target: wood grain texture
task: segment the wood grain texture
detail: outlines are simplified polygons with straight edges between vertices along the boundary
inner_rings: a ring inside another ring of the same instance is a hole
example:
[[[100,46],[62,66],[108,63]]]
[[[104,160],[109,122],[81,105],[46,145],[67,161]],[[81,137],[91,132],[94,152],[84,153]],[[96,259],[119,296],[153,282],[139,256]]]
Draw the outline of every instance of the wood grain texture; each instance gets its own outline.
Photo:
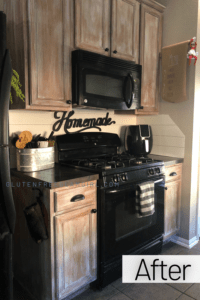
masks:
[[[170,166],[165,168],[165,180],[166,182],[178,180],[181,178],[182,174],[182,164],[178,164],[176,165]],[[172,172],[173,173],[175,173],[178,175],[173,176]]]
[[[13,68],[19,73],[23,91],[25,95],[25,103],[13,96],[14,103],[10,109],[19,109],[24,108],[32,110],[47,110],[54,111],[58,110],[67,111],[71,109],[71,104],[66,103],[67,100],[72,100],[71,89],[71,52],[73,48],[74,40],[74,9],[72,0],[45,1],[37,0],[21,0],[17,1],[7,0],[4,5],[5,12],[8,16],[8,30],[7,34],[8,44],[11,53]]]
[[[150,7],[144,4],[141,4],[141,26],[140,49],[140,63],[142,66],[142,79],[141,102],[142,110],[137,110],[136,113],[139,114],[153,114],[158,113],[159,105],[159,99],[160,91],[159,84],[160,62],[160,57],[162,37],[162,23],[163,17],[161,13]]]
[[[162,13],[163,13],[166,7],[165,6],[161,4],[156,1],[152,0],[141,0],[142,2],[143,3],[153,8]]]
[[[70,86],[66,87],[66,79],[70,72],[66,68],[65,57],[70,57],[70,51],[64,53],[64,48],[66,52],[65,37],[66,37],[71,35],[70,20],[66,15],[67,9],[70,10],[69,1],[64,0],[54,1],[28,0],[28,15],[29,29],[28,33],[29,39],[29,45],[30,59],[29,63],[30,67],[30,91],[31,89],[30,102],[31,105],[66,106],[66,99],[67,101],[66,89],[72,87]]]
[[[23,8],[24,2],[21,0],[15,1],[9,0],[5,0],[3,8],[6,14],[6,18],[7,32],[6,30],[7,38],[6,36],[7,42],[7,47],[10,52],[12,63],[12,68],[18,72],[21,84],[22,84],[22,91],[25,95],[25,75],[24,71],[25,67],[25,53],[23,45],[24,45],[24,35],[25,23],[23,19]],[[15,91],[12,89],[13,104],[10,104],[10,108],[13,109],[19,108],[21,109],[25,108],[25,102],[24,102],[16,96]]]
[[[73,210],[83,206],[88,205],[95,201],[96,197],[96,187],[94,182],[90,182],[86,183],[83,183],[82,186],[70,189],[63,189],[65,190],[55,192],[55,212],[63,210]],[[75,202],[71,202],[71,199],[77,195],[83,195],[85,199]]]
[[[13,194],[17,215],[16,227],[14,237],[14,275],[17,281],[32,295],[33,299],[42,300],[60,300],[87,284],[96,279],[97,257],[97,213],[92,213],[91,210],[96,209],[97,205],[96,193],[89,205],[82,206],[79,210],[75,205],[74,210],[69,209],[55,214],[54,209],[54,193],[59,191],[59,188],[50,190],[44,187],[38,187],[42,194],[40,198],[42,202],[42,209],[49,238],[38,244],[31,238],[24,214],[24,208],[36,202],[40,191],[32,189],[33,183],[35,184],[34,179],[25,180],[12,176],[13,188]],[[72,186],[69,191],[73,190]]]
[[[78,48],[98,53],[108,56],[110,55],[110,4],[110,0],[75,0],[75,47]],[[108,47],[109,51],[104,51]]]
[[[72,293],[86,284],[96,279],[96,214],[92,214],[91,210],[96,208],[96,202],[93,205],[87,206],[55,217],[55,237],[56,243],[55,247],[56,259],[56,283],[57,289],[56,294],[59,295],[59,298],[63,298]]]
[[[165,197],[164,214],[165,218],[164,225],[164,240],[166,239],[170,236],[176,234],[180,227],[180,212],[181,192],[181,180],[176,180],[166,184],[167,189],[165,192]]]
[[[164,211],[164,232],[163,239],[165,240],[167,239],[171,236],[177,233],[180,227],[180,218],[181,196],[181,191],[182,169],[182,163],[177,164],[169,166],[165,168],[165,179],[167,190],[165,190]],[[176,173],[178,175],[173,176],[172,177],[172,173]]]
[[[140,5],[138,1],[134,0],[112,0],[112,20],[111,43],[111,56],[117,58],[129,60],[138,63],[139,53],[139,13]],[[118,51],[115,55],[114,51]]]

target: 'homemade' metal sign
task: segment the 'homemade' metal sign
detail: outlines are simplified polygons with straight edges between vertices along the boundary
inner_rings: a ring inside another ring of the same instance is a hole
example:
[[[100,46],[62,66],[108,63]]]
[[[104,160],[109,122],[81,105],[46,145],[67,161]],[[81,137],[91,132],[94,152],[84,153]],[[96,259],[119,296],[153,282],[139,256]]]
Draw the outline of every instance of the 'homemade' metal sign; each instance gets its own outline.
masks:
[[[99,130],[100,132],[101,130],[102,129],[98,126],[108,126],[117,122],[113,121],[112,122],[112,118],[109,118],[109,113],[106,114],[106,117],[102,118],[101,117],[97,118],[85,118],[84,120],[80,118],[76,119],[71,119],[75,112],[74,111],[70,111],[67,116],[67,112],[62,112],[62,117],[58,116],[59,111],[54,113],[54,118],[59,120],[53,124],[53,131],[59,131],[63,124],[64,124],[64,131],[69,134],[68,129],[73,128],[83,128],[75,132],[80,132],[89,129],[94,128]]]

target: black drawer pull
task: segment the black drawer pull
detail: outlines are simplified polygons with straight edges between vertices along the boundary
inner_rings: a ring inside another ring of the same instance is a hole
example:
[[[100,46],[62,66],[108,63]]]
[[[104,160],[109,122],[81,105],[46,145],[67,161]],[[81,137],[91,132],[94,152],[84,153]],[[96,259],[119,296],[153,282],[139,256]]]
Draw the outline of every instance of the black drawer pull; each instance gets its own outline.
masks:
[[[91,213],[96,213],[97,211],[97,209],[93,209],[92,208]]]
[[[80,201],[85,199],[85,196],[81,194],[80,194],[78,195],[77,195],[73,197],[72,197],[70,201],[73,202],[75,202]]]
[[[109,48],[105,48],[105,51],[108,52],[109,50]]]
[[[172,172],[171,174],[170,172],[170,176],[177,176],[177,173],[176,172]]]
[[[117,50],[114,50],[113,53],[116,54],[117,54]]]
[[[166,190],[169,188],[165,187],[163,188]]]

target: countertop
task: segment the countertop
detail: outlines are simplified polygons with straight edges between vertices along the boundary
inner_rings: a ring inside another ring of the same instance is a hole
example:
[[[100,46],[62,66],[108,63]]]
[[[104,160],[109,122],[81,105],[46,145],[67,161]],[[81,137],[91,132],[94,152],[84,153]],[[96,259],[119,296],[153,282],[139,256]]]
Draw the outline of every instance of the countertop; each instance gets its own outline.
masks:
[[[40,185],[50,189],[52,189],[60,187],[68,186],[85,182],[94,180],[98,180],[99,176],[100,175],[80,170],[60,165],[56,163],[55,162],[55,167],[50,169],[34,172],[21,172],[16,170],[18,169],[11,169],[11,175],[24,180],[39,183],[40,181]]]
[[[184,159],[182,158],[178,158],[174,157],[164,156],[151,154],[147,156],[149,157],[156,160],[163,160],[165,165],[166,166],[175,165],[173,164],[183,163]]]

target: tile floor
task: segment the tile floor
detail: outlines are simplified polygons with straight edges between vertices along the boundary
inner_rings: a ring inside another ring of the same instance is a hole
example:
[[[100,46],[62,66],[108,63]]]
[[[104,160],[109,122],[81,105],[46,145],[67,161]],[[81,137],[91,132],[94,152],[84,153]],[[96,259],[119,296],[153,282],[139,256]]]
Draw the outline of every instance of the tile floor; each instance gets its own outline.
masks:
[[[121,278],[120,278],[105,288],[101,291],[94,291],[90,289],[85,291],[80,295],[72,299],[75,300],[131,300],[129,299],[136,300],[176,300],[174,299],[183,300],[191,300],[193,299],[200,300],[200,284],[177,283],[169,284],[123,284]],[[200,255],[200,242],[195,246],[191,249],[187,249],[171,242],[169,242],[163,246],[162,255]],[[15,284],[14,296],[14,300],[33,300],[22,292],[19,286]],[[64,299],[67,300],[67,298]]]

